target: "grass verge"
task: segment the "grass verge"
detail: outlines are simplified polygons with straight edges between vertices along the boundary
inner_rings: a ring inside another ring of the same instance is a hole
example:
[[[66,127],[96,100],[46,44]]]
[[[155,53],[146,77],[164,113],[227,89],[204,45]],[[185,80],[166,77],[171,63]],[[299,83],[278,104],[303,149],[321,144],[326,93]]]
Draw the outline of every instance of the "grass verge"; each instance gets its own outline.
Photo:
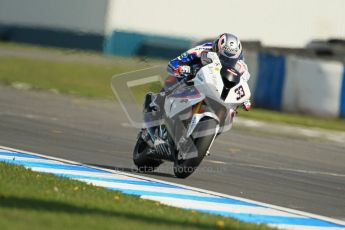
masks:
[[[204,214],[198,212],[179,209],[163,205],[150,201],[108,190],[92,186],[85,183],[58,177],[51,175],[34,172],[21,166],[17,166],[0,162],[0,229],[33,229],[37,230],[44,229],[121,229],[239,229],[273,229],[266,226],[243,223],[229,218]]]
[[[301,126],[310,127],[333,130],[338,131],[345,131],[345,119],[325,118],[321,118],[298,114],[278,112],[267,110],[257,108],[253,108],[250,112],[242,112],[238,115],[241,117],[257,120],[259,120],[278,123],[282,123]]]
[[[117,73],[128,71],[127,69],[116,66],[110,66],[104,65],[100,66],[83,63],[78,63],[58,62],[52,61],[9,57],[0,57],[0,83],[10,85],[21,83],[25,83],[29,87],[36,89],[56,90],[60,92],[65,93],[91,97],[106,98],[114,98],[110,88],[111,76]]]
[[[126,72],[138,68],[138,66],[133,65],[133,60],[129,59],[127,61],[123,59],[110,65],[104,65],[88,63],[68,62],[57,60],[45,60],[34,58],[24,58],[0,56],[0,83],[8,85],[16,85],[22,87],[38,89],[52,90],[64,93],[72,94],[96,98],[110,99],[114,97],[110,87],[111,77],[115,74]],[[250,112],[241,112],[239,116],[253,119],[274,122],[278,122],[309,127],[315,127],[332,130],[345,131],[345,119],[326,119],[303,115],[277,112],[255,108]],[[30,52],[45,51],[54,52],[54,48],[41,48],[22,45],[0,43],[0,48],[2,47]],[[141,98],[145,93],[146,88],[152,90],[150,85],[143,88],[136,89],[134,93]],[[57,53],[60,50],[55,49]],[[102,55],[97,56],[104,58]],[[83,55],[81,54],[81,60]]]

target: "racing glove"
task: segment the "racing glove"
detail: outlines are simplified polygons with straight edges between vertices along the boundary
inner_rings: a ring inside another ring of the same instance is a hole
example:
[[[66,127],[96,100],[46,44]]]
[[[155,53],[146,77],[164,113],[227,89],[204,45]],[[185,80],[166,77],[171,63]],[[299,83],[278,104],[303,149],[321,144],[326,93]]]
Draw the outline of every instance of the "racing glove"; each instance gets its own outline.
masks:
[[[242,106],[245,111],[249,111],[251,108],[251,104],[250,100],[245,101],[242,105]]]
[[[178,67],[174,72],[175,76],[180,77],[185,77],[191,75],[191,67],[186,65],[182,65]]]

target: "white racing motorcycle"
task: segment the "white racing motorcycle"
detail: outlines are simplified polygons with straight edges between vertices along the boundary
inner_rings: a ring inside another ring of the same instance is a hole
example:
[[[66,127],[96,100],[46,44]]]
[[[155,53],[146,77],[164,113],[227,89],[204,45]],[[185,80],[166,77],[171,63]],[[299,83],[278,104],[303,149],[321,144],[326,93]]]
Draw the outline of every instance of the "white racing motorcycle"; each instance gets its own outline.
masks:
[[[204,66],[198,71],[193,79],[182,83],[166,94],[164,101],[164,108],[150,113],[144,113],[145,128],[140,131],[137,142],[134,149],[133,156],[134,163],[140,170],[147,171],[151,171],[158,167],[164,161],[170,161],[174,162],[174,173],[177,178],[185,178],[192,174],[199,165],[205,156],[209,154],[210,149],[216,137],[222,132],[231,129],[234,116],[236,115],[236,109],[245,102],[248,101],[251,95],[249,87],[244,77],[238,77],[236,82],[231,74],[223,69],[216,53],[209,52],[208,57],[211,63]]]

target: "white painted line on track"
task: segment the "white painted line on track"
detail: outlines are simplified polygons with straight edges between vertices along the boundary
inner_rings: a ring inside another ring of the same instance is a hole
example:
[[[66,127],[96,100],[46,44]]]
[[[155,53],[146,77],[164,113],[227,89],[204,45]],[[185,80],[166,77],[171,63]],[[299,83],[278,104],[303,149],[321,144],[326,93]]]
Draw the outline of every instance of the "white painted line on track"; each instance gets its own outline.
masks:
[[[291,214],[277,210],[272,211],[272,210],[267,208],[258,206],[259,207],[250,207],[243,205],[222,204],[206,203],[203,201],[196,201],[192,200],[192,201],[185,202],[181,199],[165,197],[149,196],[141,196],[141,198],[146,199],[157,201],[167,205],[172,206],[190,209],[204,209],[207,204],[207,210],[213,210],[229,212],[240,213],[248,213],[260,215],[284,216],[295,217],[300,217],[300,215]]]
[[[66,164],[62,162],[58,162],[54,160],[45,159],[29,158],[25,157],[21,157],[1,156],[0,154],[0,159],[2,159],[10,161],[23,161],[32,162],[54,164],[59,164],[63,165]]]
[[[268,226],[274,227],[279,229],[294,230],[327,230],[331,228],[328,227],[312,226],[304,226],[306,225],[300,226],[295,225],[279,224],[268,224]],[[331,229],[333,230],[344,230],[344,228],[340,227],[332,227]]]
[[[205,159],[204,161],[211,163],[218,164],[227,164],[227,163],[222,161],[212,160]]]
[[[81,176],[100,177],[110,179],[128,179],[128,176],[121,175],[117,174],[104,173],[92,172],[77,172],[73,170],[69,170],[45,168],[32,167],[30,168],[34,171],[46,173],[63,174],[73,175],[77,176],[81,175]],[[131,178],[131,180],[139,181],[143,181],[142,180],[135,178]]]
[[[292,172],[308,174],[319,175],[331,176],[338,177],[345,177],[345,174],[336,173],[330,172],[318,171],[308,170],[296,169],[280,167],[272,167],[260,165],[255,164],[237,163],[227,163],[225,164],[233,165],[249,167],[265,169],[283,171],[288,171]]]
[[[80,181],[83,181],[97,186],[111,188],[116,188],[124,190],[131,190],[152,191],[158,191],[163,194],[165,193],[169,193],[185,195],[197,196],[208,197],[214,197],[213,195],[205,194],[188,190],[183,189],[179,188],[169,188],[150,186],[138,185],[128,184],[109,182],[101,181],[86,179],[80,179]]]

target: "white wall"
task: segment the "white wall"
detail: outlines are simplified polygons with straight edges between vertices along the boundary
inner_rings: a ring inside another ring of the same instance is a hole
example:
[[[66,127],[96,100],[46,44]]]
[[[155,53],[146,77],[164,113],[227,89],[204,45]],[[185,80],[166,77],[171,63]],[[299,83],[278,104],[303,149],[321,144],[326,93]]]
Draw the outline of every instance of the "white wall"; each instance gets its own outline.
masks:
[[[107,31],[109,32],[115,29],[128,30],[141,32],[200,38],[211,37],[226,31],[230,31],[238,35],[243,39],[260,39],[266,44],[270,45],[287,46],[303,46],[312,38],[345,37],[345,0],[244,0],[176,0],[172,1],[164,0],[111,0],[112,3],[111,12],[108,16]]]
[[[339,113],[343,71],[344,67],[342,63],[339,62],[315,60],[310,60],[292,56],[288,56],[286,60],[286,70],[283,94],[283,103],[282,107],[284,111],[296,112],[300,112],[319,116],[338,117]]]
[[[197,38],[213,37],[225,31],[229,31],[239,35],[243,39],[260,39],[266,44],[284,46],[304,46],[311,38],[345,37],[345,0],[246,0],[176,0],[172,1],[164,0],[28,0],[0,0],[0,23],[33,26],[42,26],[98,33],[103,33],[106,27],[108,33],[116,29],[159,34]]]
[[[248,82],[248,84],[251,90],[252,94],[253,95],[254,95],[254,91],[256,86],[257,76],[259,66],[258,65],[258,53],[249,51],[248,51],[244,53],[245,59],[245,63],[247,64],[249,72],[251,76]]]
[[[106,16],[108,0],[0,0],[0,23],[14,25],[37,26],[53,28],[65,29],[104,34],[105,24],[105,16]]]

